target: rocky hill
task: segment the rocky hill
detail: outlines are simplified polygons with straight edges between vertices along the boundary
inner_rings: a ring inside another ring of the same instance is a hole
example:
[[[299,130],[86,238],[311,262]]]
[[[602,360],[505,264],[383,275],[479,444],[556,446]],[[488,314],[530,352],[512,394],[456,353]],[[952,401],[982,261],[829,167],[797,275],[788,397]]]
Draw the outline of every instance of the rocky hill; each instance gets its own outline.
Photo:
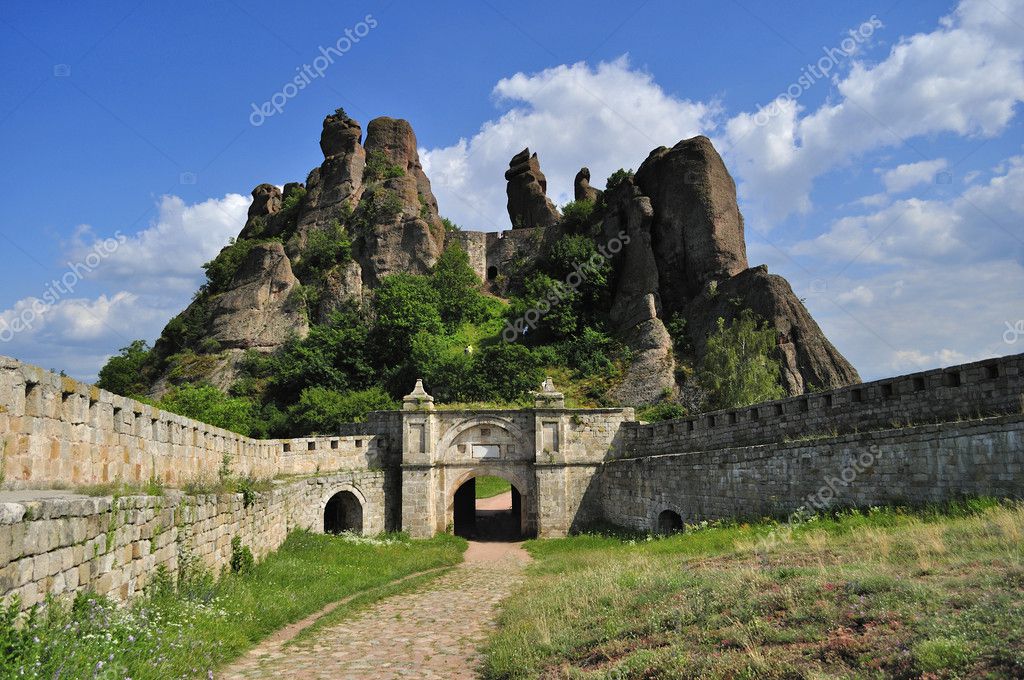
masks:
[[[678,393],[686,378],[676,361],[697,365],[719,317],[730,320],[747,307],[775,328],[782,386],[790,395],[857,382],[859,375],[823,334],[785,280],[761,267],[747,266],[743,219],[737,204],[735,184],[708,138],[697,137],[653,150],[635,174],[620,171],[603,191],[591,186],[587,167],[576,176],[574,205],[563,216],[546,195],[547,184],[537,155],[526,149],[512,158],[506,174],[510,230],[501,233],[461,231],[443,220],[418,156],[416,137],[408,121],[383,117],[369,122],[364,139],[362,126],[340,110],[324,119],[320,145],[325,160],[301,183],[256,186],[246,222],[235,241],[207,266],[208,282],[185,311],[166,326],[143,370],[150,395],[159,396],[175,383],[206,382],[226,390],[240,378],[239,364],[249,349],[268,355],[320,325],[348,303],[367,305],[384,278],[395,273],[427,275],[448,246],[460,245],[488,295],[502,299],[522,294],[527,273],[542,266],[558,239],[570,234],[586,234],[611,262],[609,308],[601,311],[609,332],[631,349],[627,364],[605,394],[607,400],[630,404],[651,403]],[[684,344],[668,329],[685,328]]]

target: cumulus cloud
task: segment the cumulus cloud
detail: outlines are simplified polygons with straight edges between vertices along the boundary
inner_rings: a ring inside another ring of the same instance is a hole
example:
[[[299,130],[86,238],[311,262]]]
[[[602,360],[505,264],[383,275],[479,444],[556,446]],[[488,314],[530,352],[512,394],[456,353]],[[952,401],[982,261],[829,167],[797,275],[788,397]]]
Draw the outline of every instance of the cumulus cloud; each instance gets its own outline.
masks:
[[[215,256],[243,227],[249,200],[236,193],[190,205],[174,195],[161,197],[153,224],[135,234],[116,233],[100,239],[89,226],[78,227],[66,250],[67,266],[37,295],[27,297],[0,311],[0,352],[34,364],[61,369],[83,380],[94,380],[100,367],[113,352],[137,338],[154,339],[169,319],[183,309],[205,277],[201,265]],[[107,289],[89,296],[85,290]]]
[[[991,178],[988,183],[971,185],[959,196],[948,200],[902,199],[873,213],[844,217],[836,220],[828,231],[813,239],[799,242],[792,247],[792,253],[844,263],[853,261],[864,264],[908,264],[931,260],[975,261],[988,258],[1015,257],[1024,263],[1024,236],[1018,227],[1024,218],[1024,157],[1013,157],[1004,166],[1005,174]]]
[[[149,292],[186,291],[193,292],[202,275],[201,265],[216,255],[241,229],[245,222],[250,198],[232,192],[219,199],[213,198],[189,206],[179,197],[170,195],[161,197],[154,222],[147,228],[135,234],[124,235],[123,241],[105,260],[92,277],[112,284],[130,286],[133,290]],[[69,249],[68,258],[70,262],[82,260],[96,245],[98,240],[90,227],[80,227]]]
[[[533,74],[518,73],[497,83],[493,92],[498,105],[507,110],[496,119],[486,122],[475,135],[446,147],[420,150],[423,165],[431,179],[442,213],[466,227],[490,231],[509,228],[503,175],[512,156],[526,146],[538,153],[551,199],[560,204],[573,199],[573,179],[582,165],[591,168],[593,184],[603,187],[603,180],[620,167],[636,168],[653,148],[663,145],[670,146],[687,137],[712,129],[718,105],[676,98],[664,92],[648,73],[632,68],[626,55],[617,60],[592,67],[584,63],[558,66]]]
[[[938,29],[901,39],[878,64],[854,60],[846,77],[834,76],[832,84],[839,97],[809,112],[795,100],[777,101],[757,112],[735,116],[727,122],[721,144],[734,167],[739,169],[741,194],[757,228],[761,219],[770,225],[795,212],[805,212],[810,208],[813,179],[873,149],[904,146],[913,137],[945,132],[965,136],[992,137],[1003,132],[1013,116],[1015,104],[1024,99],[1024,41],[1020,41],[1020,26],[1024,24],[1024,1],[993,3],[986,0],[964,0],[953,13],[941,20]]]
[[[896,194],[903,193],[917,186],[930,183],[935,180],[938,173],[946,169],[950,165],[946,159],[931,160],[902,164],[888,170],[876,170],[880,175],[886,190],[890,194]]]
[[[841,302],[863,306],[869,305],[874,299],[874,294],[871,289],[863,285],[858,285],[857,287],[839,294],[837,299]]]

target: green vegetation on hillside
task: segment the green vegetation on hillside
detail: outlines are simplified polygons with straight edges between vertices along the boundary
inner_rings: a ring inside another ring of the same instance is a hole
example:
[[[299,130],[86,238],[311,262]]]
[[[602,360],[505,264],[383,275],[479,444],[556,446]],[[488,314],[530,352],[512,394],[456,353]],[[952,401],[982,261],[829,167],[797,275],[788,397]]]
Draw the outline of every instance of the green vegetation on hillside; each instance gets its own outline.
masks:
[[[630,351],[611,332],[608,311],[611,307],[614,270],[594,239],[593,203],[581,200],[564,206],[565,234],[548,246],[536,264],[522,264],[516,274],[522,285],[507,301],[488,295],[459,244],[449,245],[428,275],[392,274],[378,282],[367,305],[342,304],[325,323],[313,323],[306,338],[295,337],[271,355],[249,351],[237,365],[239,377],[226,394],[207,383],[228,358],[207,334],[212,301],[229,287],[244,259],[258,241],[249,239],[233,242],[205,267],[209,279],[187,311],[172,319],[152,351],[140,340],[123,349],[101,371],[99,386],[129,396],[139,396],[162,371],[172,386],[156,406],[251,436],[293,436],[336,431],[340,423],[363,420],[370,411],[395,408],[419,377],[439,404],[530,405],[529,391],[536,390],[546,374],[554,376],[572,406],[607,406],[606,395],[631,359]],[[778,361],[773,358],[774,335],[747,310],[730,325],[721,324],[709,343],[700,381],[711,395],[707,407],[739,406],[781,396]],[[380,182],[358,208],[324,229],[311,231],[296,269],[305,281],[296,297],[314,314],[325,276],[351,259],[353,244],[364,221],[380,222],[393,200]],[[643,410],[641,417],[651,420],[687,415],[683,405],[667,400]],[[285,209],[296,211],[304,195],[294,190]],[[691,343],[680,340],[676,349],[682,362]],[[395,174],[378,158],[382,178]],[[685,338],[685,328],[672,326],[673,338]],[[349,235],[348,222],[358,233]]]
[[[535,560],[521,589],[505,602],[499,629],[489,644],[484,676],[488,678],[768,678],[1012,678],[1024,674],[1024,506],[978,501],[936,513],[878,509],[811,518],[791,529],[773,522],[691,527],[684,533],[662,538],[622,538],[594,535],[527,543]]]
[[[412,541],[400,534],[373,539],[296,532],[291,534],[279,550],[257,564],[249,564],[246,547],[235,541],[232,562],[239,573],[227,572],[215,581],[213,575],[200,569],[198,558],[186,556],[177,577],[160,570],[152,593],[126,607],[101,597],[81,592],[70,605],[52,599],[44,609],[34,608],[20,625],[16,602],[0,607],[0,678],[131,678],[138,680],[213,676],[216,670],[274,631],[303,618],[344,597],[358,593],[363,606],[384,595],[395,595],[395,587],[379,588],[406,575],[457,564],[465,548],[465,541],[445,534],[426,541]]]

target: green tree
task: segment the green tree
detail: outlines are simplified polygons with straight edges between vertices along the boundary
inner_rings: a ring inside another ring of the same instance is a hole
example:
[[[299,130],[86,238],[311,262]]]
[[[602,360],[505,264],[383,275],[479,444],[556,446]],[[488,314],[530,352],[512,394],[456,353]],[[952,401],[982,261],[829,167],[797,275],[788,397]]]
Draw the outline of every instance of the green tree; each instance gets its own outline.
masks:
[[[472,401],[475,397],[473,378],[476,367],[472,354],[465,353],[465,344],[453,342],[450,337],[420,332],[412,338],[411,369],[408,373],[408,379],[422,378],[437,402],[446,403]]]
[[[290,431],[298,435],[337,433],[343,423],[362,422],[369,412],[377,410],[391,410],[398,407],[398,403],[379,386],[359,391],[340,392],[320,387],[310,387],[302,392],[298,402],[289,409]]]
[[[544,372],[539,359],[531,350],[522,344],[501,342],[485,348],[475,355],[474,364],[475,381],[474,390],[476,399],[483,401],[514,401],[524,396],[528,391],[537,389],[544,379]]]
[[[445,249],[435,265],[430,277],[438,296],[438,310],[442,319],[449,329],[455,329],[464,322],[480,322],[487,314],[486,300],[481,292],[482,282],[470,265],[468,255],[458,243],[454,243]]]
[[[200,385],[186,384],[172,390],[156,403],[159,408],[248,436],[259,433],[258,408],[252,399],[228,396],[212,385]]]
[[[118,354],[111,357],[100,371],[97,386],[114,393],[125,396],[132,396],[141,394],[146,391],[147,386],[142,373],[142,369],[150,354],[151,349],[145,340],[135,340],[127,346],[120,349]]]
[[[410,356],[412,336],[421,331],[440,335],[444,327],[439,310],[439,295],[431,280],[426,277],[407,274],[394,274],[383,278],[374,294],[373,306],[376,314],[374,345],[378,360],[384,366],[394,366],[402,363]]]
[[[244,239],[236,241],[232,239],[226,247],[212,260],[203,265],[207,278],[205,290],[212,294],[227,290],[232,280],[243,262],[257,242],[252,240]]]
[[[293,339],[262,369],[271,376],[268,391],[272,399],[280,404],[293,404],[307,387],[317,386],[338,391],[366,388],[375,378],[368,346],[368,327],[356,307],[349,305],[337,310],[326,325],[314,325],[305,339]]]
[[[776,345],[776,331],[765,322],[760,324],[758,317],[749,309],[745,309],[727,326],[723,317],[718,319],[717,330],[707,341],[699,382],[709,391],[709,406],[714,409],[736,408],[783,397],[784,392],[780,384],[780,364],[773,356]]]

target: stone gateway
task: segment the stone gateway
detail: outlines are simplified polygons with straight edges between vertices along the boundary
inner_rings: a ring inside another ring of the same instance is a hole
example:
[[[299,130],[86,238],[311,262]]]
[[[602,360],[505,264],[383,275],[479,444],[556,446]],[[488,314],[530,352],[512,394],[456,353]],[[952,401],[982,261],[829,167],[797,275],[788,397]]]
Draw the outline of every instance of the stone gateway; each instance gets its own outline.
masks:
[[[450,410],[437,406],[420,381],[404,400],[403,410],[371,413],[366,422],[347,425],[331,436],[255,441],[0,356],[0,471],[0,597],[17,594],[26,609],[49,595],[88,589],[123,600],[143,591],[159,565],[174,570],[184,549],[218,570],[228,562],[232,537],[238,536],[259,557],[277,548],[290,531],[377,533],[402,530],[417,538],[457,529],[474,503],[474,478],[494,475],[511,483],[513,517],[521,535],[556,537],[603,522],[648,532],[672,532],[699,520],[786,514],[800,508],[936,503],[969,496],[1024,498],[1024,355],[1015,355],[656,423],[638,423],[632,408],[570,409],[549,378],[537,391],[532,409]],[[171,489],[195,480],[216,478],[226,464],[233,474],[275,479],[272,491],[247,498],[241,494],[188,496],[170,489],[162,495],[97,499],[57,490],[110,482],[143,484],[154,480]]]

